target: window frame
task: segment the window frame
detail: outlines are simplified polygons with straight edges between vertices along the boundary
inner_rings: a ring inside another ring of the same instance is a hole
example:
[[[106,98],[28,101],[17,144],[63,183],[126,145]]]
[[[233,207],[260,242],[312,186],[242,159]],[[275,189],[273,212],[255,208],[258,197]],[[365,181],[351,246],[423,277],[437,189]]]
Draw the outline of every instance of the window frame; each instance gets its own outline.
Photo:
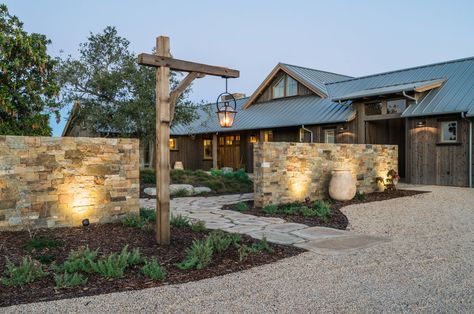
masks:
[[[203,142],[203,160],[213,160],[212,151],[212,139],[204,138],[202,144]],[[210,147],[210,155],[206,155],[206,146]],[[209,145],[206,145],[206,142],[209,142]]]
[[[337,129],[332,127],[330,128],[325,128],[321,131],[323,131],[323,143],[328,144],[336,144],[337,142]],[[334,142],[328,142],[327,139],[327,133],[328,131],[332,131],[333,133]]]
[[[272,86],[272,99],[276,99],[283,98],[285,97],[286,89],[286,77],[284,76],[283,75],[280,79],[275,82]],[[276,87],[282,82],[283,82],[282,95],[283,96],[275,96],[275,91]]]
[[[298,96],[298,92],[299,84],[298,80],[295,79],[286,73],[284,73],[284,75],[273,83],[271,86],[271,99],[278,99],[282,98]],[[290,95],[289,94],[289,86],[288,84],[289,78],[296,82],[296,86],[295,93]],[[281,96],[275,96],[275,89],[277,85],[281,83],[282,81],[283,83],[283,95]]]
[[[263,133],[263,142],[273,142],[273,130],[264,130]]]
[[[178,151],[179,149],[178,143],[178,139],[175,137],[173,137],[169,139],[169,147],[171,151]],[[174,142],[175,143],[174,148],[172,148],[171,142]]]
[[[440,134],[439,138],[439,142],[443,144],[446,144],[459,143],[459,121],[457,120],[445,120],[443,121],[439,121],[439,130],[440,130],[439,134]],[[456,130],[455,139],[453,140],[446,140],[444,139],[443,124],[449,124],[451,123],[455,123],[455,128],[456,126],[455,132]]]

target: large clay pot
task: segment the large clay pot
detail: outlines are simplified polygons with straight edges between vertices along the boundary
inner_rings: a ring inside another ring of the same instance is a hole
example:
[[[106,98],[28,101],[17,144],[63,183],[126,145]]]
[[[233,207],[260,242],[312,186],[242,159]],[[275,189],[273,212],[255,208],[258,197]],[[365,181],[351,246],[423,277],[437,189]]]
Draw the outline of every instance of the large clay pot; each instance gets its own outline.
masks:
[[[330,181],[329,188],[329,194],[332,199],[340,201],[344,201],[353,199],[356,193],[356,183],[352,176],[351,170],[343,168],[336,168],[333,172],[332,177]]]

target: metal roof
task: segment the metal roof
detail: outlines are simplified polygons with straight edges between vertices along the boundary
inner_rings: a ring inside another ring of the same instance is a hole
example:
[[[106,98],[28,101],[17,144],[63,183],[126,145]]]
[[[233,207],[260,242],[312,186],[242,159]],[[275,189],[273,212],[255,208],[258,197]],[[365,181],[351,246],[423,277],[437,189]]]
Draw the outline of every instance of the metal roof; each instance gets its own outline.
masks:
[[[375,88],[358,91],[345,95],[337,97],[332,99],[334,101],[339,101],[352,100],[361,98],[374,96],[391,94],[410,91],[414,91],[419,88],[427,87],[431,85],[437,84],[441,84],[446,80],[442,79],[437,80],[431,80],[416,82],[402,84],[398,84],[384,87]]]
[[[171,135],[182,135],[221,132],[243,130],[262,129],[269,128],[316,124],[333,123],[348,121],[353,118],[354,113],[351,107],[333,102],[327,98],[322,98],[309,95],[305,96],[283,98],[263,103],[257,103],[243,110],[242,107],[249,98],[245,98],[237,100],[237,113],[234,125],[230,128],[221,128],[218,123],[215,104],[211,104],[198,107],[198,112],[199,118],[188,125],[176,125],[171,128]]]

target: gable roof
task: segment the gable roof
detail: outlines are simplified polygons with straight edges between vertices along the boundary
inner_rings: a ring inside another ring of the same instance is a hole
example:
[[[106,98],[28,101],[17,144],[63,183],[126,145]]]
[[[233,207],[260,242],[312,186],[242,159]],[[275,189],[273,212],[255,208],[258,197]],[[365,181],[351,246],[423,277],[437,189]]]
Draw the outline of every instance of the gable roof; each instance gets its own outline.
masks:
[[[245,109],[251,106],[261,94],[270,84],[275,77],[281,70],[322,98],[328,97],[325,84],[329,82],[333,82],[351,78],[353,77],[324,71],[322,71],[303,67],[282,63],[278,63],[275,67],[250,97],[244,108]]]

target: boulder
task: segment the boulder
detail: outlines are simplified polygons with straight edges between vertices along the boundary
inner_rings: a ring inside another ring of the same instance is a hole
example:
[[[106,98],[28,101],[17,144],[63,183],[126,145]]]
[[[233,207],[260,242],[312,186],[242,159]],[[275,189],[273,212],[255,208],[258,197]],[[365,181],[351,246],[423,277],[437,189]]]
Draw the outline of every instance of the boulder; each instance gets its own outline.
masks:
[[[156,196],[156,188],[150,187],[149,188],[145,188],[144,191],[145,194],[152,196]]]
[[[202,194],[211,193],[212,191],[213,190],[207,187],[194,187],[194,193],[195,195]]]
[[[192,185],[186,184],[171,184],[169,188],[170,190],[170,195],[174,196],[175,195],[179,193],[185,193],[183,192],[184,190],[187,195],[193,195],[194,193],[194,188]]]
[[[233,168],[229,167],[223,167],[219,170],[221,170],[223,175],[227,173],[231,173],[233,172]]]

